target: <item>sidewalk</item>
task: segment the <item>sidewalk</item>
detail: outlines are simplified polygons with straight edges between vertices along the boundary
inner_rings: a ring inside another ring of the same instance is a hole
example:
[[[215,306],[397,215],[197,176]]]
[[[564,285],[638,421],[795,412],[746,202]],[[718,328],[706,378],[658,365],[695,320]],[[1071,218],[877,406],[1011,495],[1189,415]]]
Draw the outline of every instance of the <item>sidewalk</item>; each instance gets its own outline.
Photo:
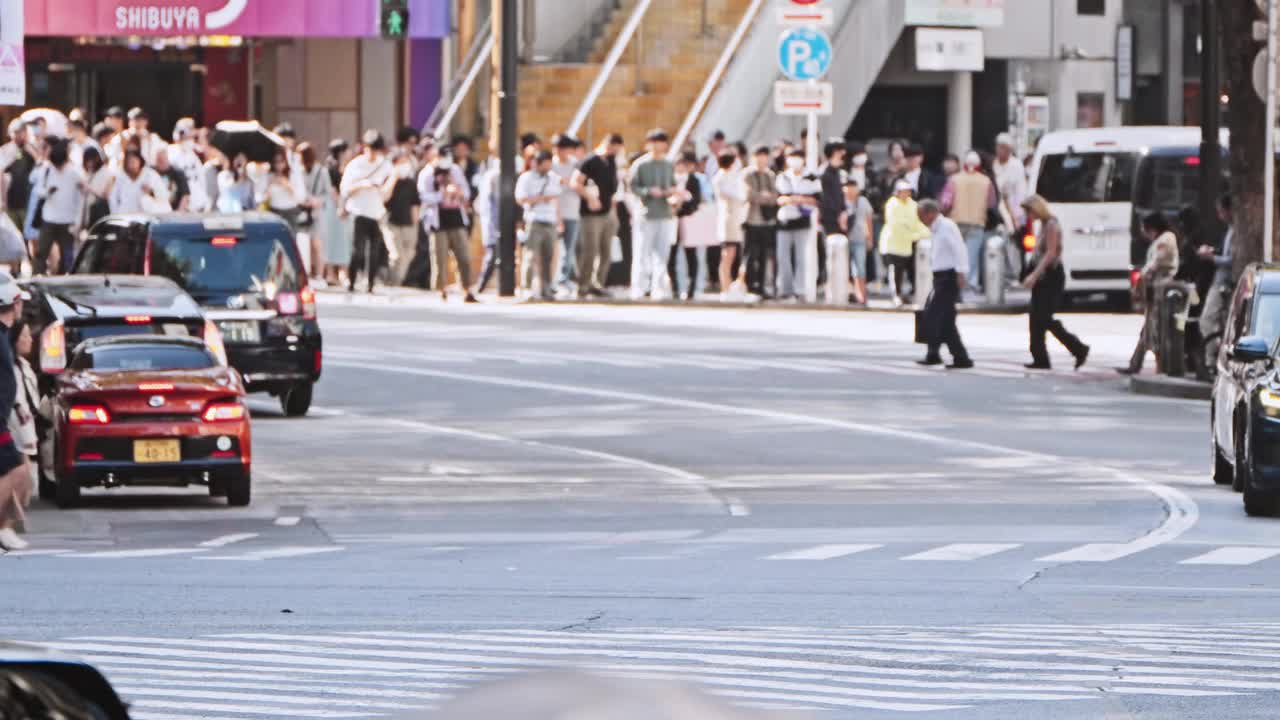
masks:
[[[700,296],[691,301],[673,299],[663,300],[631,300],[624,289],[610,288],[610,297],[595,299],[581,299],[561,293],[553,304],[574,305],[592,305],[715,308],[742,310],[794,310],[836,312],[914,313],[918,308],[913,305],[896,306],[887,298],[871,297],[867,306],[795,302],[764,301],[756,297],[743,301],[722,301],[716,296]],[[317,288],[319,295],[336,297],[349,295],[366,298],[362,301],[383,304],[413,303],[438,297],[438,293],[415,288],[379,286],[372,296],[362,292],[350,293],[341,287]],[[980,302],[963,302],[958,305],[959,312],[966,314],[993,315],[1018,315],[1028,312],[1031,292],[1018,288],[1008,290],[1006,303],[1002,305],[990,305]],[[498,297],[496,293],[491,292],[480,296],[481,302],[503,304],[547,304],[547,302]],[[450,300],[461,302],[462,297],[451,293]]]
[[[1177,399],[1202,400],[1206,401],[1211,399],[1212,391],[1212,384],[1187,377],[1179,378],[1155,374],[1131,376],[1129,380],[1129,390],[1136,394]]]

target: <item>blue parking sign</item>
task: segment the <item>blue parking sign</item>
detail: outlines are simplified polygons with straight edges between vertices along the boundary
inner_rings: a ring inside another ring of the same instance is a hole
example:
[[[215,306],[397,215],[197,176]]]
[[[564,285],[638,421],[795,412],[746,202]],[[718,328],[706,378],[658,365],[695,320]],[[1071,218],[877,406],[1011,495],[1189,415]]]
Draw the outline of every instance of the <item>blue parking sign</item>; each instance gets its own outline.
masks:
[[[779,45],[779,65],[783,74],[790,79],[799,81],[818,79],[826,75],[831,65],[833,53],[831,42],[824,32],[806,26],[787,30],[782,34]]]

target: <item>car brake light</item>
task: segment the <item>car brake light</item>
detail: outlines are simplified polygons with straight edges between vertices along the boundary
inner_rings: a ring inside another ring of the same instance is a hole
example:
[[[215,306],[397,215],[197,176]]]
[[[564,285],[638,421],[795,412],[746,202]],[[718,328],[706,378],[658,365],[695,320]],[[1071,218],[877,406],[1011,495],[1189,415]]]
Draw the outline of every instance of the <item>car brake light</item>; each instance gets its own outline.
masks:
[[[1188,156],[1184,158],[1184,165],[1191,167],[1198,167],[1201,163],[1201,159],[1197,156]]]
[[[167,383],[143,383],[138,385],[138,391],[170,391],[174,390],[174,385]]]
[[[322,369],[322,351],[317,349],[314,353],[314,372],[319,373]]]
[[[111,417],[107,408],[101,405],[73,405],[68,412],[68,419],[71,424],[80,425],[105,425],[110,423]]]
[[[282,315],[297,315],[300,311],[300,301],[298,293],[286,292],[279,292],[276,297],[277,310]]]
[[[245,410],[244,406],[238,403],[211,403],[206,408],[202,415],[203,421],[208,422],[233,421],[245,418]]]
[[[316,319],[317,315],[316,292],[309,286],[305,286],[300,291],[299,296],[302,306],[302,312],[304,319],[311,320]]]
[[[219,236],[212,238],[211,245],[215,247],[232,247],[236,246],[238,242],[237,238],[228,236]]]
[[[46,373],[59,373],[65,370],[67,361],[66,355],[65,328],[62,321],[56,321],[44,329],[41,334],[40,351],[40,369]]]
[[[150,324],[152,320],[152,317],[148,315],[129,315],[125,317],[125,323],[132,325],[141,325]]]
[[[77,457],[78,460],[85,461],[101,461],[105,459],[104,453],[89,453],[80,453]]]
[[[226,366],[228,362],[225,346],[222,335],[216,324],[212,321],[206,320],[204,326],[203,335],[203,339],[207,349],[215,355],[221,365]]]
[[[1141,270],[1131,270],[1130,277],[1130,282],[1131,288],[1137,288],[1140,283],[1141,279]]]

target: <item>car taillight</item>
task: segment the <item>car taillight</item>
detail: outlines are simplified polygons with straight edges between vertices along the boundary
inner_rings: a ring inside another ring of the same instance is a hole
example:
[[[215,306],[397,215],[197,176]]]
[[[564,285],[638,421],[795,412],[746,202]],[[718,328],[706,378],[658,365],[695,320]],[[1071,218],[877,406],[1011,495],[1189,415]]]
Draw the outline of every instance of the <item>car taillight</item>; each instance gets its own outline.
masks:
[[[169,383],[142,383],[138,385],[138,390],[143,392],[170,391],[174,391],[174,385]]]
[[[129,315],[124,318],[127,325],[144,325],[152,323],[152,317],[148,315]]]
[[[202,417],[205,422],[218,422],[242,420],[245,416],[245,409],[243,405],[236,403],[216,402],[208,405],[203,412]]]
[[[203,338],[206,348],[215,355],[221,365],[226,366],[228,362],[224,341],[220,331],[216,324],[210,320],[206,320],[203,329]]]
[[[65,370],[67,362],[66,352],[65,327],[62,321],[56,321],[44,329],[41,334],[40,347],[40,369],[46,373],[59,373]]]
[[[1141,279],[1141,271],[1136,269],[1130,271],[1130,284],[1131,288],[1137,288],[1140,283]]]
[[[322,351],[317,349],[314,353],[314,372],[317,373],[321,372],[322,368]]]
[[[299,294],[302,307],[302,312],[304,319],[311,320],[316,319],[317,315],[316,295],[314,290],[309,286],[304,286]]]
[[[99,405],[73,405],[68,412],[68,419],[71,424],[78,425],[105,425],[111,423],[111,415],[105,406]]]

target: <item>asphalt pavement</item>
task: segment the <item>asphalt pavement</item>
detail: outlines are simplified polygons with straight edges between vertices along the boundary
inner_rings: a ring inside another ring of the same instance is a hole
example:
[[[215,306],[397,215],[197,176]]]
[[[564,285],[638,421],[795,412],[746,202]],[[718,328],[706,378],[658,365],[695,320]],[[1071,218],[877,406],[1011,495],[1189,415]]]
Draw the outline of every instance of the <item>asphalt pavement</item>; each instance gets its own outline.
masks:
[[[446,304],[421,296],[323,297],[326,367],[311,417],[285,420],[269,397],[254,399],[254,504],[234,510],[195,491],[97,491],[72,512],[40,506],[31,515],[33,550],[0,557],[0,636],[43,642],[92,659],[133,702],[138,719],[420,717],[466,687],[513,673],[568,665],[639,678],[690,681],[730,701],[803,718],[1270,718],[1280,697],[1279,522],[1245,518],[1237,496],[1209,481],[1206,404],[1131,395],[1111,368],[1128,358],[1139,318],[1098,313],[1064,318],[1094,349],[1089,366],[1076,373],[1061,348],[1052,373],[1026,372],[1026,316],[964,316],[960,324],[979,367],[965,372],[916,367],[909,314],[713,308]]]

